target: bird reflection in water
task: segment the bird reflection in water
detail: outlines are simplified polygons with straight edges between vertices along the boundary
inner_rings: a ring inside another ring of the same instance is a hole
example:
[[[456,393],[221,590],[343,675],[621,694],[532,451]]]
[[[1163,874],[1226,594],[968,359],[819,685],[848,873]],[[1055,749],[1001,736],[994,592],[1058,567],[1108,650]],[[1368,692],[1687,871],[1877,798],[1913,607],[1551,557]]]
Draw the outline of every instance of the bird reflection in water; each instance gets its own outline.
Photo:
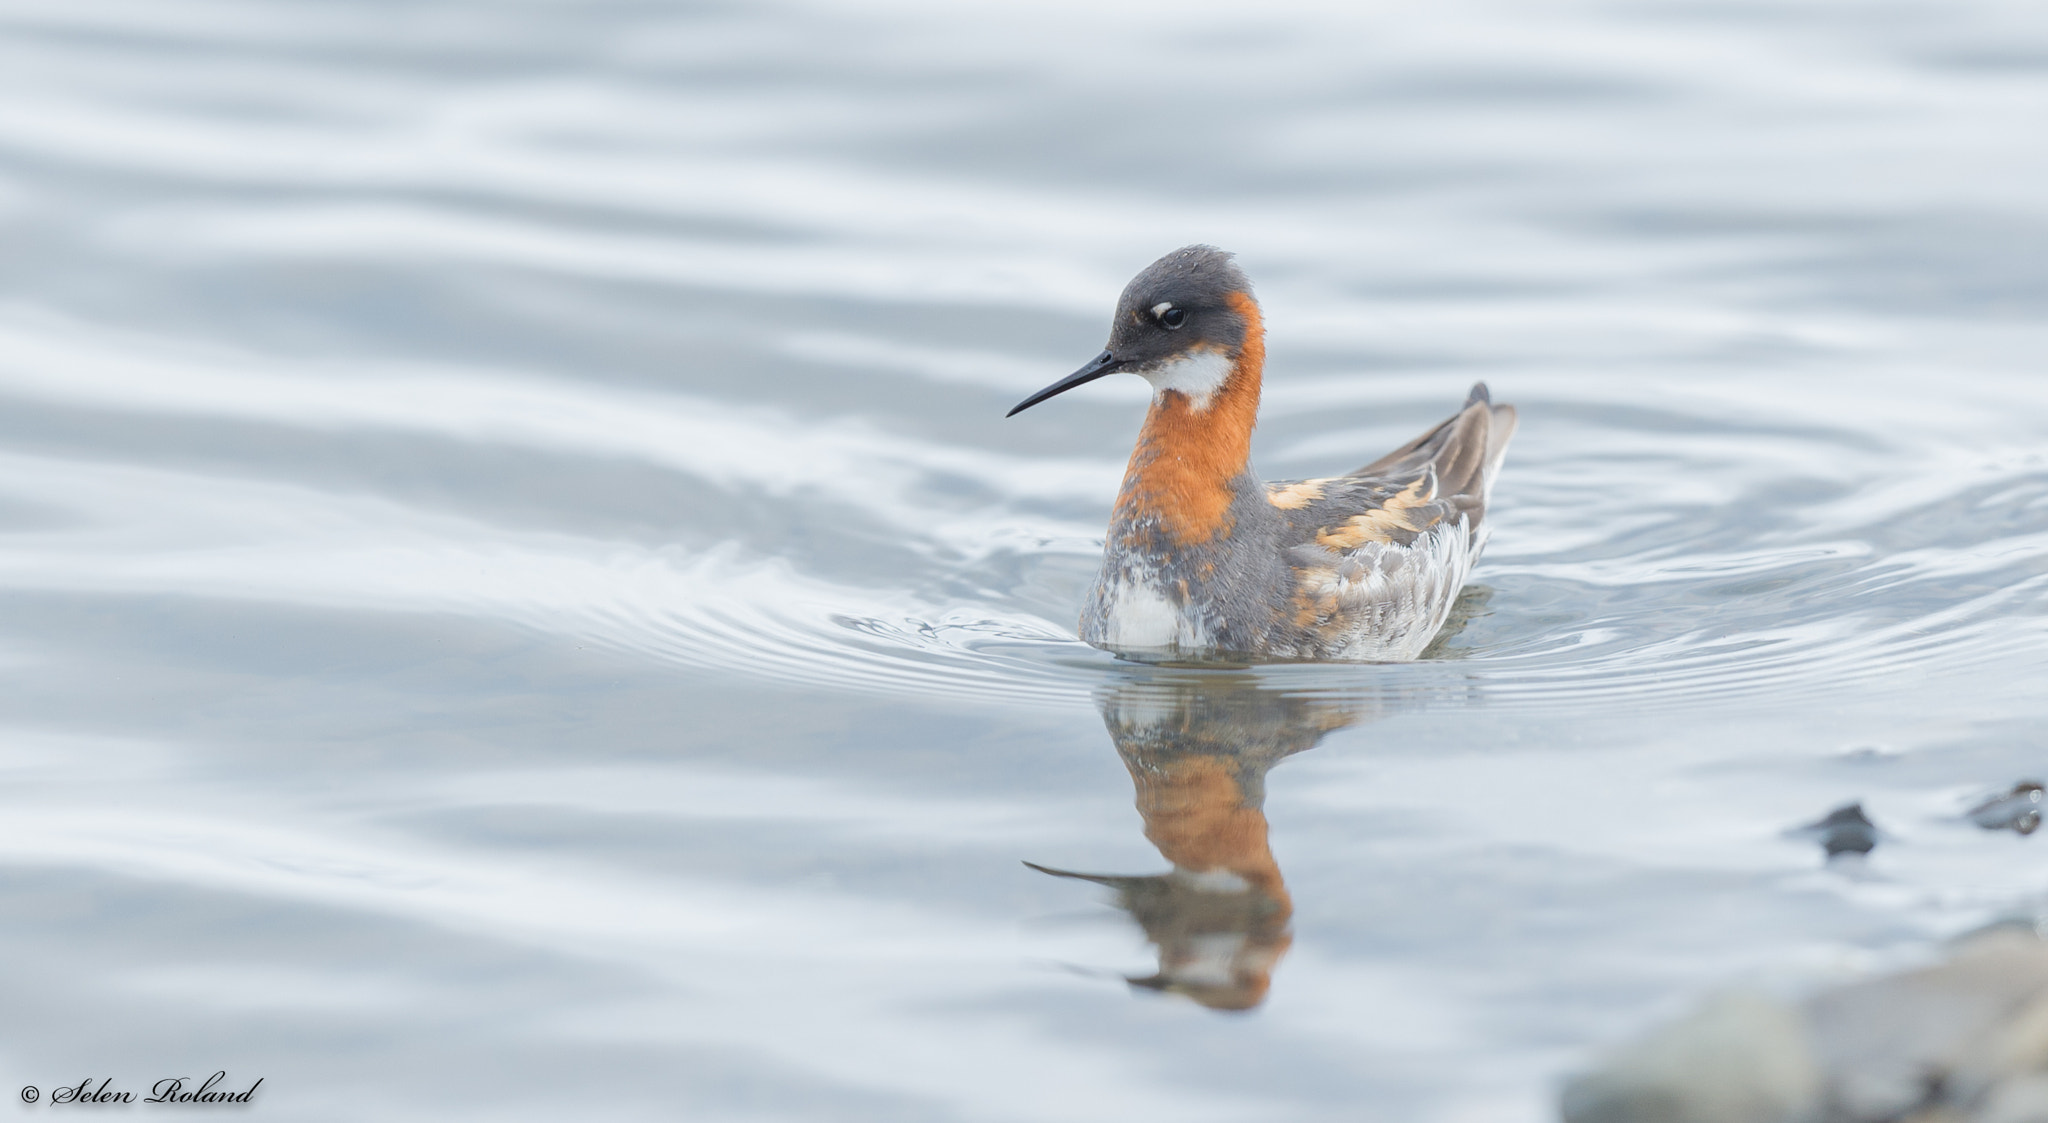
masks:
[[[1024,863],[1042,873],[1109,886],[1158,951],[1159,969],[1149,976],[1126,978],[1136,988],[1179,994],[1214,1010],[1248,1011],[1265,1000],[1274,970],[1291,945],[1293,904],[1269,845],[1264,805],[1266,772],[1283,759],[1315,747],[1329,732],[1440,696],[1471,705],[1478,684],[1463,674],[1395,682],[1364,679],[1354,667],[1335,691],[1286,690],[1251,670],[1136,669],[1098,698],[1106,726],[1133,780],[1145,836],[1173,867],[1168,873],[1145,875],[1089,874]],[[1468,585],[1421,662],[1457,660],[1464,652],[1454,643],[1471,620],[1484,615],[1492,589]]]
[[[1125,876],[1086,874],[1025,863],[1044,873],[1107,885],[1157,948],[1160,968],[1149,976],[1128,979],[1134,986],[1184,995],[1208,1008],[1248,1010],[1264,1000],[1273,970],[1291,943],[1292,902],[1271,851],[1263,808],[1266,772],[1279,760],[1315,746],[1324,735],[1355,720],[1342,704],[1262,689],[1250,675],[1211,674],[1127,682],[1101,697],[1104,720],[1134,783],[1145,835],[1173,867],[1168,873]]]

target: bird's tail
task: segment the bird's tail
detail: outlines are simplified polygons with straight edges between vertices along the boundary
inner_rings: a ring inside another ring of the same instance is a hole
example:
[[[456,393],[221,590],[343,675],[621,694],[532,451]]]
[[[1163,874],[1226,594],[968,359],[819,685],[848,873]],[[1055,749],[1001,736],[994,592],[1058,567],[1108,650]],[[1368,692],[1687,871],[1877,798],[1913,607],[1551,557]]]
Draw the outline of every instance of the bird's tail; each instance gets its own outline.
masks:
[[[1518,422],[1513,405],[1494,405],[1485,382],[1474,383],[1463,406],[1456,415],[1380,459],[1350,474],[1356,476],[1402,476],[1434,468],[1444,494],[1486,497]]]

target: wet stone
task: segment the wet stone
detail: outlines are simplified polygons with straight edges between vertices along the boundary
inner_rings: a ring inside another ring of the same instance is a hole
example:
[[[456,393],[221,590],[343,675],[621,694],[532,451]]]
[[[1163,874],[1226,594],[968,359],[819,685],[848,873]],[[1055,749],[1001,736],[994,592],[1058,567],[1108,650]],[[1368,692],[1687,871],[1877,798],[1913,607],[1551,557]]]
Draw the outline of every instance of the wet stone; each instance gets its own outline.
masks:
[[[1817,838],[1830,860],[1844,854],[1865,855],[1875,848],[1879,839],[1878,827],[1867,817],[1859,802],[1837,808],[1816,822],[1789,832],[1792,836]]]
[[[1744,990],[1712,996],[1692,1013],[1613,1052],[1600,1066],[1568,1083],[1561,1100],[1564,1123],[1889,1123],[1896,1120],[1954,1123],[2027,1123],[2048,1120],[2048,947],[2030,930],[2001,927],[1968,939],[1944,963],[1826,990],[1798,1003]]]
[[[1968,814],[1972,822],[1986,830],[2011,830],[2023,836],[2033,833],[2040,826],[2044,801],[2044,786],[2040,781],[2019,782],[2008,792],[1994,797],[1973,808]]]

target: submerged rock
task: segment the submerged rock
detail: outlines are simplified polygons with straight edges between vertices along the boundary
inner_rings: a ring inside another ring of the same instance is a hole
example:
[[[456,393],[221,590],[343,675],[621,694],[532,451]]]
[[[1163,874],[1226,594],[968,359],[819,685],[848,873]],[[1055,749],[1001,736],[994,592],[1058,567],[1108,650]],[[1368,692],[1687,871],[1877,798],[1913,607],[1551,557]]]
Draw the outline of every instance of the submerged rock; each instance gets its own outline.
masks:
[[[1827,990],[1797,1004],[1741,990],[1716,996],[1682,1019],[1651,1032],[1568,1084],[1561,1103],[1565,1123],[2048,1123],[2048,945],[2028,929],[1996,929],[1967,940],[1944,964]]]
[[[1867,817],[1859,802],[1836,808],[1821,820],[1789,832],[1796,835],[1815,837],[1819,840],[1828,858],[1832,859],[1843,854],[1866,855],[1875,848],[1879,839],[1878,827]]]
[[[1996,796],[1974,808],[1967,814],[1978,827],[1989,830],[2009,829],[2021,835],[2029,835],[2040,826],[2044,805],[2044,785],[2038,781],[2021,781],[2009,792]]]

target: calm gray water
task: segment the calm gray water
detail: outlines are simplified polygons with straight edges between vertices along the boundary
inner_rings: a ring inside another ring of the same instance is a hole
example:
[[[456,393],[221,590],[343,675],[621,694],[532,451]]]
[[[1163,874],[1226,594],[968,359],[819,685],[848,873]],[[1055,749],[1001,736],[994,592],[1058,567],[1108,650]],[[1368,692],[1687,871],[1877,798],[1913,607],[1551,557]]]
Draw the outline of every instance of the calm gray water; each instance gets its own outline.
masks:
[[[2048,841],[1971,826],[1972,800],[2048,769],[2048,12],[2001,0],[1169,4],[244,2],[240,0],[5,0],[0,19],[0,1066],[12,1112],[90,1076],[122,1089],[225,1069],[262,1120],[1535,1121],[1598,1051],[1734,979],[1794,990],[1922,959],[1953,934],[2048,903]],[[1006,407],[1096,353],[1123,280],[1165,250],[1196,240],[1237,250],[1265,300],[1273,356],[1255,460],[1269,479],[1347,470],[1446,415],[1480,377],[1522,414],[1464,628],[1416,665],[1164,671],[1123,664],[1071,638],[1144,389],[1112,381],[1005,422]],[[1830,864],[1792,828],[1858,799],[1885,833],[1866,863]],[[1175,863],[1235,870],[1225,881],[1162,877]]]

